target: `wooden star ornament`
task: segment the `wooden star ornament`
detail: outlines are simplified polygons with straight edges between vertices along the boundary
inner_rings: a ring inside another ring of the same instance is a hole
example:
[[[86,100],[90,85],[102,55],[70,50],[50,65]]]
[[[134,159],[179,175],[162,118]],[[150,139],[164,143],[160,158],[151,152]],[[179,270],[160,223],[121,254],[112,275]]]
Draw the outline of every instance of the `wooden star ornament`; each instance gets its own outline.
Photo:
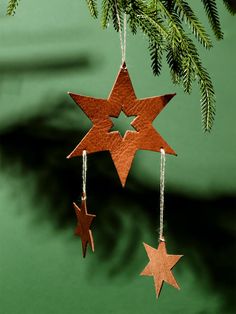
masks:
[[[87,213],[86,198],[82,197],[81,208],[79,208],[74,202],[73,204],[77,218],[77,226],[75,232],[75,234],[81,238],[82,245],[83,257],[87,256],[86,255],[87,246],[88,244],[90,245],[93,252],[94,252],[94,242],[92,232],[90,229],[91,224],[96,215],[89,214]]]
[[[93,126],[73,151],[69,154],[68,158],[82,155],[84,149],[88,154],[103,151],[109,151],[113,160],[123,187],[125,186],[126,180],[135,154],[138,149],[155,151],[159,152],[162,147],[166,153],[176,155],[175,151],[168,145],[152,125],[153,121],[175,94],[170,94],[141,99],[137,99],[125,63],[124,63],[119,72],[116,80],[108,98],[109,99],[99,99],[92,97],[69,93],[78,106],[83,110],[88,117],[93,122]],[[136,116],[131,124],[136,131],[127,130],[123,138],[118,131],[111,131],[113,124],[111,118],[117,118],[123,110],[127,117]]]
[[[167,254],[165,242],[161,241],[159,244],[157,249],[154,248],[145,243],[143,243],[149,259],[149,262],[140,275],[145,276],[153,276],[157,299],[159,295],[164,282],[169,284],[178,289],[180,289],[173,275],[171,270],[183,255],[171,255]]]

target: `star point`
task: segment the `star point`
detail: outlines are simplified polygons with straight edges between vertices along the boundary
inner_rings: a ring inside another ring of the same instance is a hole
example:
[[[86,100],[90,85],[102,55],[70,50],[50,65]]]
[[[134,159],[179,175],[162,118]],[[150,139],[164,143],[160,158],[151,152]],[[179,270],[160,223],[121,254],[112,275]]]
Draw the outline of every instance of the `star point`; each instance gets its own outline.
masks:
[[[176,94],[170,94],[140,99],[136,98],[135,93],[125,62],[120,70],[110,93],[108,99],[102,99],[70,93],[69,94],[75,102],[85,113],[93,123],[93,126],[73,151],[68,156],[68,158],[82,155],[84,149],[88,154],[103,151],[109,151],[119,176],[122,186],[125,186],[126,180],[132,164],[136,151],[140,149],[160,152],[160,148],[164,148],[166,153],[176,155],[175,151],[170,147],[152,125],[153,121],[166,105]],[[126,131],[124,138],[117,132],[111,131],[112,124],[111,117],[118,117],[122,110],[126,116],[136,116],[131,124],[135,131]]]

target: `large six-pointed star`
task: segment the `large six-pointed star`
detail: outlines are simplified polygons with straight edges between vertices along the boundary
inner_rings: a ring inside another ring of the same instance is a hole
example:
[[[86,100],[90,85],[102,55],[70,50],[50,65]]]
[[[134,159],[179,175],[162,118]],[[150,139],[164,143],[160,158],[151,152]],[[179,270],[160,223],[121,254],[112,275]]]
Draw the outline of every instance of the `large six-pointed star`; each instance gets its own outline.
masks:
[[[148,257],[150,261],[149,262],[140,275],[147,276],[153,276],[155,285],[156,295],[158,298],[164,281],[167,283],[178,289],[179,287],[171,271],[171,270],[183,255],[171,255],[167,254],[165,243],[164,241],[161,241],[157,249],[153,248],[145,243],[144,244]]]
[[[96,216],[97,215],[88,214],[87,212],[86,199],[82,197],[81,208],[78,207],[76,203],[73,203],[77,218],[77,226],[75,232],[76,236],[77,234],[81,239],[82,245],[83,257],[87,256],[86,255],[87,245],[90,244],[92,250],[94,253],[94,244],[92,232],[90,228],[92,221]]]
[[[69,94],[94,124],[90,130],[68,157],[69,158],[82,155],[84,149],[88,154],[103,151],[109,151],[118,173],[122,186],[125,186],[126,180],[135,154],[138,149],[155,151],[159,152],[162,147],[167,154],[176,154],[174,150],[169,146],[154,128],[151,123],[175,94],[170,94],[141,99],[137,99],[125,63],[124,63],[119,72],[116,80],[108,99],[102,99],[70,93]],[[119,116],[122,110],[128,116],[137,116],[131,124],[136,131],[127,130],[123,138],[118,131],[110,131],[113,125],[111,118]]]

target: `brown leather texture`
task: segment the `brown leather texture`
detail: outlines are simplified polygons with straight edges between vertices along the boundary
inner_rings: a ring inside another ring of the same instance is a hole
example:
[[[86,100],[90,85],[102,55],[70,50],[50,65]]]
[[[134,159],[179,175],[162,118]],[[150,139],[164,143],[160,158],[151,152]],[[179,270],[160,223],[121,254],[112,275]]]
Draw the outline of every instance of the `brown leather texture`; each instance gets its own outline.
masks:
[[[81,108],[93,123],[93,125],[91,129],[67,158],[69,158],[82,155],[83,150],[86,150],[87,154],[103,151],[109,151],[118,173],[122,186],[125,186],[126,180],[137,149],[149,150],[159,152],[162,147],[167,154],[171,154],[176,155],[175,151],[168,145],[152,125],[153,121],[175,94],[170,94],[141,99],[137,99],[135,94],[129,74],[125,64],[122,65],[108,99],[99,99],[92,97],[71,93],[69,94],[80,108]],[[127,130],[123,138],[118,131],[110,131],[113,126],[110,117],[118,117],[122,110],[128,116],[137,116],[131,124],[136,131]]]
[[[148,256],[149,262],[140,275],[145,276],[153,276],[154,280],[156,295],[157,299],[159,295],[164,282],[169,284],[178,289],[179,287],[171,271],[171,270],[183,255],[171,255],[167,254],[165,242],[161,241],[156,249],[144,243],[144,246]]]
[[[96,215],[88,214],[87,212],[86,197],[82,198],[81,207],[80,209],[75,202],[73,204],[77,218],[77,226],[75,232],[75,234],[81,238],[82,245],[83,257],[87,256],[86,255],[87,246],[88,244],[90,245],[93,252],[94,252],[94,242],[92,232],[90,229],[91,224]]]

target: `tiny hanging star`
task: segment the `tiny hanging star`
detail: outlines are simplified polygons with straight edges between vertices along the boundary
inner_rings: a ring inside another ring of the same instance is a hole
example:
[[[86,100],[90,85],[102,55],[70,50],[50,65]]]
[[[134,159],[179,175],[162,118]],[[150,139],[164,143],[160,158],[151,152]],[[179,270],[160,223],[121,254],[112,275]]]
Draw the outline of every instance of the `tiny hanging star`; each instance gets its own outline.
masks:
[[[77,203],[73,203],[77,218],[77,226],[75,232],[76,236],[77,234],[81,239],[82,245],[83,257],[87,256],[86,255],[87,245],[90,244],[92,250],[94,253],[94,244],[92,232],[90,228],[92,221],[96,216],[97,215],[87,214],[86,198],[83,197],[82,200],[81,205],[81,209],[75,204]]]
[[[77,146],[67,158],[69,158],[82,155],[84,149],[88,154],[103,151],[109,151],[118,173],[122,186],[125,186],[126,180],[135,154],[138,149],[155,151],[159,152],[162,147],[166,153],[176,155],[175,151],[169,146],[154,128],[152,124],[153,121],[175,94],[170,94],[141,99],[137,99],[125,63],[124,63],[118,74],[117,78],[109,96],[108,99],[99,99],[92,97],[69,93],[78,106],[83,110],[88,117],[93,122],[93,126]],[[127,130],[123,138],[118,131],[111,131],[113,124],[111,118],[117,118],[123,110],[127,117],[136,116],[131,124],[136,131]]]
[[[149,262],[140,275],[145,276],[153,276],[155,285],[156,295],[158,299],[162,287],[164,281],[167,283],[178,289],[180,289],[172,273],[172,269],[182,256],[183,255],[171,255],[167,254],[165,242],[161,241],[157,249],[154,248],[144,243],[144,246],[150,261]]]

